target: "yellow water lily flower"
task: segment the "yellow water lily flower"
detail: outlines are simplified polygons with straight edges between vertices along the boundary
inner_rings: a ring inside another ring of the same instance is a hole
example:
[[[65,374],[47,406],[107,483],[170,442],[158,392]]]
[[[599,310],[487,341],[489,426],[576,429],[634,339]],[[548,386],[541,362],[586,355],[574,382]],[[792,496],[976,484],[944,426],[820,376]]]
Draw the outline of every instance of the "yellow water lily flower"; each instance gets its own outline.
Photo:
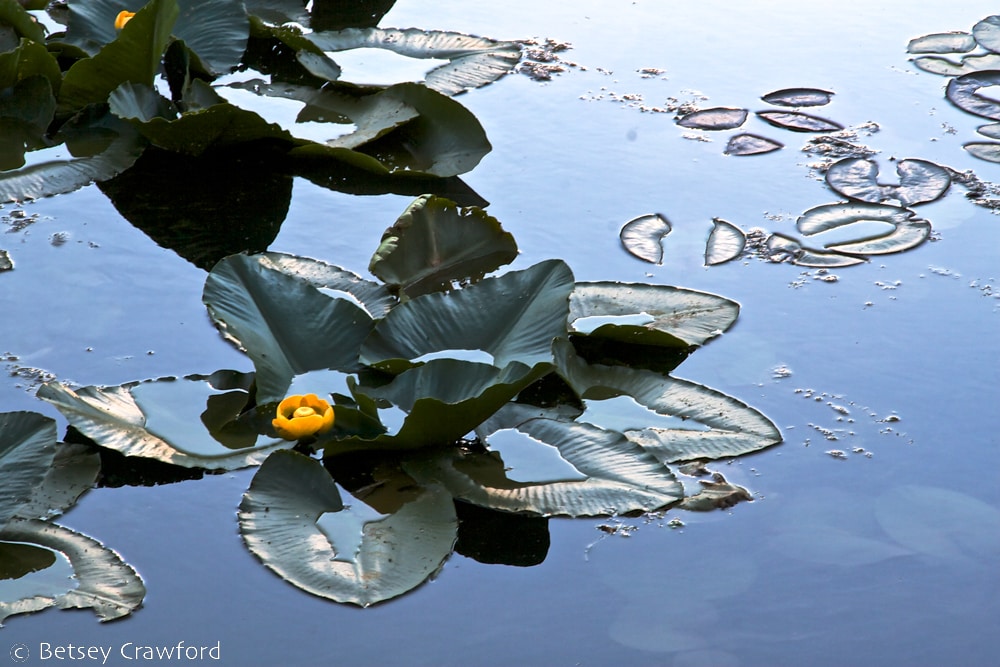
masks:
[[[122,10],[116,17],[114,24],[115,30],[121,30],[130,19],[135,16],[135,12],[133,12]]]
[[[334,411],[327,401],[321,399],[314,394],[288,396],[278,404],[276,419],[272,420],[272,424],[278,435],[285,440],[298,440],[306,437],[325,433],[332,429],[334,422]]]

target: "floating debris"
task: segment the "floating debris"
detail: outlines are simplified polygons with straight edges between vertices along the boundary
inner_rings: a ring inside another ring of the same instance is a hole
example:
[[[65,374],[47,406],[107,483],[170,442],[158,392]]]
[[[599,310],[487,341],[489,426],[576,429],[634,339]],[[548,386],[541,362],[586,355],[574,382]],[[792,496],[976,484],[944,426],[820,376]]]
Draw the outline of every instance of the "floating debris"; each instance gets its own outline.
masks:
[[[6,250],[0,249],[0,272],[13,270],[14,266],[13,260],[10,258],[9,254]]]

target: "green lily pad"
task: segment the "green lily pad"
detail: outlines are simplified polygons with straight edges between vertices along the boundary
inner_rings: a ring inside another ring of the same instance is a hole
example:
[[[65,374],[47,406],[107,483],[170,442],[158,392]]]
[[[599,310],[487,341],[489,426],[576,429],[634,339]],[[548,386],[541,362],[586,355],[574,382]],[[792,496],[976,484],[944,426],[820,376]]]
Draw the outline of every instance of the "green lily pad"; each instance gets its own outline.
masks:
[[[713,228],[707,241],[705,255],[705,266],[713,266],[731,261],[741,256],[746,244],[746,235],[742,230],[731,223],[720,218],[714,218],[713,223]]]
[[[831,165],[828,169],[825,178],[830,187],[846,197],[872,203],[880,203],[891,200],[899,201],[902,206],[906,206],[933,201],[943,196],[950,187],[951,177],[949,171],[933,162],[917,159],[904,159],[896,162],[896,170],[900,180],[899,185],[882,184],[877,181],[879,170],[877,164],[871,160],[860,158],[846,158]]]
[[[770,104],[788,107],[803,107],[822,106],[830,103],[834,93],[825,90],[812,88],[788,88],[770,92],[762,96],[762,100]]]
[[[127,616],[141,605],[146,589],[139,575],[114,552],[92,538],[50,522],[19,519],[7,524],[0,532],[0,541],[25,543],[42,547],[63,554],[71,566],[73,577],[67,577],[62,568],[50,567],[51,572],[46,581],[33,584],[42,587],[41,594],[30,593],[13,600],[0,600],[0,622],[12,614],[39,611],[52,606],[64,609],[91,608],[101,621],[108,621]]]
[[[419,481],[439,480],[455,497],[477,505],[510,512],[522,512],[548,516],[595,516],[662,509],[678,502],[683,496],[683,487],[665,465],[621,434],[587,424],[546,419],[533,419],[516,426],[517,430],[537,441],[537,448],[555,448],[560,456],[576,473],[563,480],[544,482],[519,482],[508,478],[505,461],[495,453],[465,452],[455,449],[404,464],[405,469]],[[532,475],[531,469],[522,469],[517,472]]]
[[[582,398],[599,400],[620,396],[631,396],[635,401],[658,414],[683,419],[692,428],[651,428],[626,430],[624,435],[666,463],[702,458],[712,459],[746,454],[780,443],[782,438],[779,430],[767,417],[737,399],[699,384],[646,370],[618,366],[588,365],[564,345],[559,345],[558,372]]]
[[[680,347],[700,346],[729,328],[738,318],[740,304],[713,294],[678,287],[610,282],[577,283],[570,297],[569,330],[577,333],[592,318],[606,318],[607,322],[591,329],[587,335],[614,339],[626,343]],[[643,313],[648,316],[648,321],[641,324],[630,324],[621,319]]]
[[[489,84],[511,71],[521,57],[520,47],[515,43],[451,32],[414,29],[373,28],[354,28],[338,31],[316,32],[306,35],[309,40],[324,51],[333,52],[362,48],[383,48],[411,58],[446,59],[450,62],[431,70],[425,75],[424,82],[427,87],[447,95],[453,95]]]
[[[49,82],[51,89],[49,93],[58,92],[62,81],[62,74],[55,56],[46,49],[44,41],[38,42],[22,38],[15,49],[0,53],[0,90],[9,88],[28,78],[36,76],[42,76]],[[30,101],[37,104],[43,101],[44,97],[35,92],[35,97]],[[27,100],[14,100],[21,104],[27,104]],[[41,105],[44,110],[48,105]]]
[[[734,129],[744,124],[748,115],[748,110],[740,108],[717,107],[695,111],[687,114],[678,119],[677,124],[681,127],[714,131]]]
[[[23,411],[17,412],[0,413],[0,476],[3,480],[0,490],[0,528],[17,515],[22,506],[29,502],[33,494],[48,474],[56,453],[56,421],[37,413]]]
[[[671,232],[672,228],[666,217],[657,213],[639,216],[627,222],[620,231],[620,240],[624,248],[631,254],[645,261],[656,264],[662,264],[663,258],[663,249],[662,244],[663,238]]]
[[[424,486],[416,499],[386,517],[365,517],[357,507],[344,507],[335,483],[321,463],[294,452],[276,452],[261,465],[242,501],[239,514],[240,532],[249,549],[270,569],[297,587],[316,596],[366,607],[403,594],[417,587],[436,573],[451,554],[457,534],[457,522],[452,497],[436,485]]]
[[[552,361],[552,341],[565,335],[569,296],[574,286],[571,270],[561,260],[549,260],[522,271],[511,272],[495,278],[488,278],[465,288],[446,293],[436,292],[417,297],[395,308],[377,324],[361,350],[361,362],[395,374],[413,366],[418,357],[437,352],[456,349],[481,350],[493,355],[493,365],[501,369],[515,361],[530,367]]]
[[[936,53],[965,53],[973,50],[976,45],[976,40],[971,33],[955,31],[946,33],[934,33],[921,36],[910,40],[907,47],[907,52],[913,54]]]
[[[929,237],[931,230],[930,223],[916,216],[914,212],[905,208],[863,202],[848,204],[828,204],[812,208],[801,215],[796,224],[802,234],[812,236],[838,228],[847,228],[856,223],[876,222],[892,225],[892,230],[867,236],[851,242],[838,242],[825,244],[827,249],[840,253],[867,255],[889,254],[910,249],[922,243]]]
[[[17,35],[39,43],[45,43],[45,32],[41,25],[35,21],[23,5],[15,0],[0,0],[0,23],[12,27]]]
[[[513,261],[517,255],[517,247],[512,235],[502,229],[499,222],[479,208],[458,208],[452,201],[428,195],[418,198],[383,235],[381,242],[370,263],[369,271],[393,289],[411,298],[427,293],[451,289],[456,282],[472,283],[480,280],[488,273]]]
[[[103,388],[91,386],[72,390],[58,383],[48,383],[39,388],[37,396],[55,405],[78,431],[103,447],[117,451],[127,456],[150,458],[186,468],[220,469],[229,470],[258,464],[274,450],[290,446],[290,443],[259,435],[245,447],[233,449],[217,440],[201,420],[201,414],[211,407],[210,398],[222,393],[199,375],[192,379],[151,381],[137,384]]]
[[[210,314],[225,336],[244,349],[253,361],[257,372],[257,399],[260,404],[281,401],[294,375],[313,370],[332,369],[350,372],[359,369],[359,349],[374,324],[367,312],[347,299],[328,296],[306,281],[270,268],[253,258],[243,255],[234,255],[219,262],[206,279],[203,297]]]

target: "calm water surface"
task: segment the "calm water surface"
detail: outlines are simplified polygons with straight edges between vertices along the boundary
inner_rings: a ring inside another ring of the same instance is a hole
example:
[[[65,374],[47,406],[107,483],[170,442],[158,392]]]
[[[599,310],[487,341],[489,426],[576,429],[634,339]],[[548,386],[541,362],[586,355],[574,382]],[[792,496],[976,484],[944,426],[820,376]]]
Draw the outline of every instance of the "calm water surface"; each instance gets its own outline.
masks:
[[[544,564],[529,568],[486,565],[455,555],[435,580],[402,599],[367,610],[342,607],[302,594],[260,566],[240,543],[234,513],[252,470],[153,489],[95,489],[61,521],[112,546],[144,576],[149,592],[144,607],[127,620],[100,626],[91,613],[54,611],[10,619],[0,636],[3,644],[115,646],[135,644],[221,644],[221,665],[647,665],[692,666],[994,665],[1000,645],[994,630],[1000,607],[1000,438],[997,434],[1000,314],[1000,273],[1000,218],[966,201],[961,187],[919,212],[934,224],[936,242],[836,272],[837,282],[818,281],[816,271],[752,260],[704,269],[701,257],[712,217],[793,234],[797,215],[838,197],[810,172],[804,136],[757,123],[748,129],[786,143],[778,154],[740,158],[722,155],[726,138],[688,139],[669,114],[645,113],[636,106],[697,99],[702,106],[764,107],[760,95],[782,87],[813,86],[837,93],[820,114],[848,126],[876,122],[881,131],[858,139],[873,148],[888,177],[891,158],[924,158],[1000,182],[1000,166],[970,158],[961,147],[983,123],[951,106],[943,97],[944,79],[917,71],[907,62],[906,41],[926,33],[965,30],[997,8],[986,2],[845,2],[821,11],[795,2],[522,2],[494,3],[400,0],[381,25],[449,29],[507,39],[548,38],[573,44],[561,57],[578,64],[546,84],[516,74],[460,98],[485,126],[495,150],[466,178],[520,244],[519,269],[549,256],[566,258],[578,278],[675,284],[720,293],[744,305],[738,326],[688,359],[676,373],[739,397],[769,415],[784,431],[784,445],[719,467],[729,480],[750,487],[758,499],[727,512],[683,516],[683,529],[666,528],[664,519],[628,520],[632,536],[606,535],[593,520],[550,521],[552,545]],[[249,369],[248,361],[216,336],[199,301],[205,274],[127,224],[95,187],[28,206],[41,220],[22,232],[0,235],[17,268],[1,277],[0,350],[68,381],[95,385],[232,368]],[[363,272],[382,232],[411,200],[406,197],[351,198],[296,181],[291,211],[272,249],[310,255]],[[662,267],[643,263],[622,251],[616,234],[626,220],[651,211],[664,213],[674,225]],[[55,412],[32,397],[24,377],[1,379],[0,409]],[[644,79],[641,68],[663,70]],[[825,453],[843,449],[846,461]]]

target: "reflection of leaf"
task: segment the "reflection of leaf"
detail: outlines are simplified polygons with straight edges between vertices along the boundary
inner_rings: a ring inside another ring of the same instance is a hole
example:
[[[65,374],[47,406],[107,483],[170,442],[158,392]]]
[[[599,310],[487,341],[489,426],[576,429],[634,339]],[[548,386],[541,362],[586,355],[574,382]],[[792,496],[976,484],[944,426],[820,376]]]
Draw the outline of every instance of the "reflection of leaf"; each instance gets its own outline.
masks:
[[[332,600],[366,606],[392,598],[412,590],[437,572],[453,548],[457,532],[457,521],[451,496],[437,487],[425,487],[418,498],[387,517],[367,522],[342,504],[336,485],[322,464],[297,453],[288,451],[274,453],[259,469],[241,503],[239,517],[241,534],[249,549],[277,574],[306,592]]]
[[[784,144],[774,140],[761,136],[747,133],[743,133],[731,137],[724,152],[729,155],[743,156],[769,153],[783,148]]]
[[[265,440],[257,446],[234,451],[213,440],[198,418],[212,389],[201,379],[148,382],[137,385],[102,388],[92,386],[71,390],[57,383],[49,383],[39,388],[37,396],[54,404],[77,430],[100,445],[128,456],[145,457],[188,468],[233,469],[257,464],[276,448],[290,446],[285,441]],[[147,421],[154,418],[163,437],[147,429]],[[152,398],[143,401],[143,392],[151,394]],[[140,397],[133,395],[138,389]]]
[[[740,108],[730,108],[719,107],[695,111],[682,116],[676,123],[682,127],[715,131],[733,129],[740,126],[745,122],[748,115],[748,110]]]
[[[360,48],[383,48],[411,58],[447,59],[451,62],[429,71],[423,81],[428,87],[449,96],[491,83],[511,70],[522,56],[518,44],[457,33],[414,29],[401,30],[388,28],[361,28],[330,32],[315,32],[305,36],[324,51],[343,51]]]
[[[411,298],[430,292],[448,290],[454,282],[476,282],[486,274],[514,260],[517,254],[517,246],[511,234],[503,230],[497,220],[478,208],[459,209],[449,200],[431,196],[424,196],[411,203],[394,225],[384,233],[379,247],[372,258],[369,270],[382,281]]]
[[[931,229],[930,223],[916,216],[914,212],[906,208],[861,202],[849,204],[830,204],[818,206],[803,213],[796,223],[799,231],[808,237],[839,228],[848,228],[852,224],[869,222],[886,223],[893,226],[892,230],[861,238],[853,242],[826,243],[827,250],[852,254],[885,254],[903,251],[917,246],[929,237]]]
[[[934,33],[915,38],[910,40],[907,47],[907,52],[912,54],[933,53],[961,53],[968,52],[974,49],[976,45],[976,41],[970,33],[957,31],[946,33]]]
[[[812,88],[789,88],[775,91],[763,95],[761,99],[770,104],[789,107],[800,107],[823,106],[830,102],[834,94],[833,92]]]
[[[555,447],[566,462],[584,475],[586,479],[532,483],[514,482],[506,476],[503,461],[493,453],[464,453],[458,450],[448,450],[420,461],[407,463],[405,469],[419,480],[439,480],[456,497],[478,505],[511,512],[528,512],[545,516],[590,516],[637,511],[652,511],[676,503],[683,495],[683,488],[667,467],[617,432],[582,423],[535,419],[518,425],[517,429],[546,446]]]
[[[466,288],[445,293],[436,292],[415,298],[394,308],[376,327],[362,347],[361,359],[363,363],[397,373],[413,365],[412,360],[431,353],[460,349],[485,351],[493,356],[495,367],[502,368],[515,361],[529,366],[552,361],[552,340],[565,334],[569,295],[574,285],[570,269],[560,260],[549,260],[535,265],[526,270],[510,272],[498,277],[485,279]]]
[[[48,520],[68,510],[82,494],[92,488],[101,470],[100,456],[88,445],[59,443],[55,457],[44,479],[32,492],[30,500],[19,507],[17,511],[17,518]]]
[[[955,105],[966,112],[995,120],[1000,120],[1000,102],[987,96],[978,94],[979,89],[1000,84],[1000,71],[994,70],[970,73],[951,79],[946,88],[946,96]]]
[[[804,113],[775,111],[761,111],[756,114],[762,119],[772,125],[785,129],[802,132],[825,132],[842,130],[843,126],[833,121]]]
[[[569,331],[579,331],[588,318],[604,318],[609,322],[591,330],[588,335],[638,344],[677,346],[700,346],[729,328],[738,316],[740,304],[713,294],[678,287],[640,284],[627,284],[608,282],[578,283],[570,297]],[[639,325],[628,324],[620,320],[637,314],[647,315],[649,321]]]
[[[25,503],[47,475],[55,455],[56,421],[37,413],[24,411],[0,413],[0,498],[0,529],[18,513],[20,506]]]
[[[213,318],[227,336],[244,348],[254,363],[257,374],[258,402],[265,403],[282,400],[293,376],[312,370],[333,369],[349,372],[358,369],[358,349],[372,327],[372,319],[366,312],[346,299],[332,298],[305,281],[266,267],[253,257],[235,255],[218,262],[206,281],[203,298]]]
[[[705,265],[710,266],[724,263],[739,257],[745,248],[746,242],[746,234],[740,229],[731,223],[720,218],[714,218],[713,223],[713,228],[707,241],[705,255]]]
[[[782,437],[776,426],[763,414],[732,397],[699,384],[649,371],[618,366],[588,365],[560,345],[559,372],[582,398],[605,399],[617,396],[631,396],[638,403],[659,414],[691,421],[693,426],[700,425],[708,429],[654,428],[625,431],[628,437],[665,462],[741,455],[779,443]]]
[[[918,159],[904,159],[896,162],[896,171],[900,179],[900,185],[886,185],[878,183],[877,178],[879,171],[877,164],[873,161],[861,158],[846,158],[831,165],[827,171],[826,180],[830,187],[846,197],[873,203],[879,203],[889,200],[896,200],[905,206],[933,201],[943,196],[950,186],[951,177],[948,171],[935,163]]]
[[[645,261],[656,264],[661,264],[663,259],[662,239],[671,232],[671,226],[666,217],[660,214],[647,214],[633,219],[626,223],[620,231],[620,240],[625,249],[631,254]]]

